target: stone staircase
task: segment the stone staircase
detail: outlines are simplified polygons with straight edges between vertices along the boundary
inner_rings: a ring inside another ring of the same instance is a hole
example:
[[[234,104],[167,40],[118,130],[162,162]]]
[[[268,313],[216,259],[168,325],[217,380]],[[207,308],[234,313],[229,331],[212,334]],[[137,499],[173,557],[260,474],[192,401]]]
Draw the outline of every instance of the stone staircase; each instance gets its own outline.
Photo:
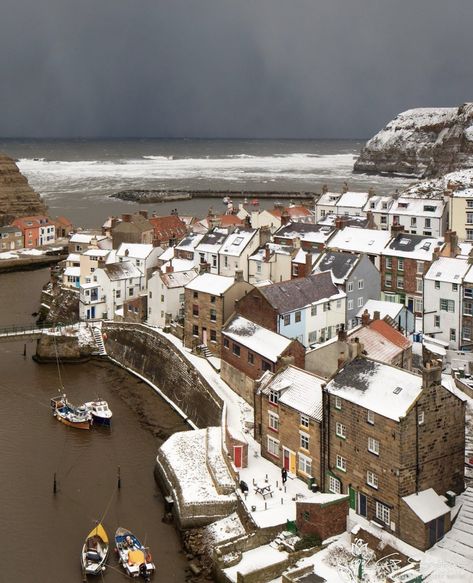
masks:
[[[202,353],[207,358],[212,357],[213,355],[213,354],[206,345],[202,344],[199,347]]]
[[[202,344],[197,347],[200,349],[201,353],[215,370],[220,373],[220,359],[213,354],[206,345]]]
[[[93,331],[93,333],[94,339],[98,349],[98,353],[100,356],[104,356],[107,354],[106,351],[103,340],[101,330],[98,328],[94,327],[92,331]]]

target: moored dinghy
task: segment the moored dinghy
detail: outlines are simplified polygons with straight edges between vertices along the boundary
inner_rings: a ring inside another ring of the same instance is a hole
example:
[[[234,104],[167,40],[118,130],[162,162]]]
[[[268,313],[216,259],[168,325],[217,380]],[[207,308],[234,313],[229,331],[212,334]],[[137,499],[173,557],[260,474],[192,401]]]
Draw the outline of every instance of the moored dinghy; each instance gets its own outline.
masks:
[[[100,522],[88,535],[83,546],[81,556],[81,562],[83,570],[86,575],[93,575],[100,574],[105,568],[105,564],[109,550],[109,539],[107,533]]]
[[[94,425],[101,425],[109,427],[111,425],[112,413],[108,405],[107,401],[98,398],[97,400],[85,403],[84,405],[91,414],[93,419]]]
[[[130,531],[120,526],[115,533],[115,542],[119,557],[119,561],[127,574],[131,577],[136,577],[140,576],[149,581],[149,577],[155,572],[155,566],[148,548],[143,546],[134,534]]]
[[[53,397],[50,402],[53,414],[58,420],[66,425],[82,429],[90,429],[92,422],[92,415],[84,406],[80,407],[77,407],[68,402],[65,393],[59,397]]]

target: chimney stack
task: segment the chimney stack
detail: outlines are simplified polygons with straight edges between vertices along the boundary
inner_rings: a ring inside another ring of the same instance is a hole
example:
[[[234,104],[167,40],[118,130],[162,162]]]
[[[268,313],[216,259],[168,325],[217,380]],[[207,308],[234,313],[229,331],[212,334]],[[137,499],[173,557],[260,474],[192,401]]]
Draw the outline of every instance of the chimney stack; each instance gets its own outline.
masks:
[[[270,260],[271,253],[269,248],[267,244],[264,251],[265,251],[264,258],[266,263],[267,262]]]
[[[148,211],[144,210],[140,210],[139,213],[143,218],[148,219]]]
[[[305,260],[305,276],[307,276],[311,274],[312,270],[312,253],[308,252],[306,255]]]
[[[345,228],[348,222],[348,218],[344,216],[337,216],[335,220],[335,228],[339,230]]]
[[[235,273],[235,282],[243,282],[244,280],[243,274],[243,270],[236,270]]]
[[[131,214],[122,214],[122,221],[125,222],[130,223],[131,221]]]
[[[347,182],[344,182],[342,188],[342,194],[343,194],[349,191],[348,186]]]
[[[322,187],[322,194],[326,194],[328,192],[328,188],[327,184],[324,184]]]
[[[427,362],[426,362],[424,367],[422,367],[422,388],[426,389],[433,386],[439,385],[441,382],[442,368],[438,361],[432,360]]]
[[[395,237],[399,234],[404,232],[404,226],[400,224],[393,224],[391,227],[391,234],[394,238]]]
[[[378,311],[374,311],[373,318],[375,320],[380,320],[380,312]]]
[[[343,324],[341,324],[339,329],[338,332],[338,341],[341,342],[346,342],[347,340],[347,333],[345,329],[345,325]]]
[[[271,238],[271,234],[270,227],[266,225],[261,227],[260,226],[259,233],[260,246],[263,246],[270,242]]]
[[[282,226],[283,226],[289,223],[290,219],[290,216],[288,210],[287,212],[287,208],[284,208],[281,214],[281,222]]]
[[[174,269],[172,263],[172,258],[169,262],[169,265],[166,266],[166,273],[173,273],[174,271]]]
[[[362,325],[365,326],[369,325],[370,321],[371,321],[370,316],[370,315],[367,309],[365,309],[362,315],[361,320]],[[379,315],[379,312],[378,313]]]

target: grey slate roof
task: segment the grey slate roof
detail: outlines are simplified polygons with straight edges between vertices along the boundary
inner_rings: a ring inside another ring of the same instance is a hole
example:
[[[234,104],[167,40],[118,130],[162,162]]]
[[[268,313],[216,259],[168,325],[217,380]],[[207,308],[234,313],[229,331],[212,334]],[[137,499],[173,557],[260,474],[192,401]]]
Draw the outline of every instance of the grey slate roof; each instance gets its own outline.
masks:
[[[433,248],[432,236],[426,236],[406,233],[402,232],[395,237],[385,249],[384,255],[389,255],[389,249],[391,249],[408,252],[414,251],[419,244],[424,240],[425,240],[426,251],[434,249]],[[444,243],[444,241],[440,239],[437,246],[441,247]]]
[[[328,271],[332,271],[334,277],[339,280],[343,280],[347,277],[358,260],[361,255],[341,252],[328,252],[323,255],[316,268],[322,272]]]
[[[274,308],[281,314],[298,309],[319,301],[325,298],[329,298],[340,293],[338,287],[333,283],[331,273],[328,271],[302,278],[276,283],[258,288],[261,293]]]

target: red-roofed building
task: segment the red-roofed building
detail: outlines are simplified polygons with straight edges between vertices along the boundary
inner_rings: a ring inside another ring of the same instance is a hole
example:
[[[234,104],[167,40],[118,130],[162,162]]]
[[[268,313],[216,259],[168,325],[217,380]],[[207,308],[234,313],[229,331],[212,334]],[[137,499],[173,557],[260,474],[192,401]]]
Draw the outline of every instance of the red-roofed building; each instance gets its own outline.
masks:
[[[56,230],[56,238],[64,238],[68,237],[73,230],[73,225],[71,221],[67,218],[63,216],[59,216],[54,219],[54,223]]]
[[[187,233],[187,225],[176,215],[168,215],[170,216],[154,217],[150,218],[149,221],[153,226],[154,236],[153,245],[162,247],[163,249],[175,246]]]
[[[15,219],[10,225],[17,227],[22,231],[24,239],[24,244],[25,248],[34,248],[45,244],[55,242],[55,226],[46,215],[37,215],[35,216],[23,217]]]
[[[283,226],[287,221],[300,222],[315,222],[315,217],[311,210],[306,207],[302,205],[292,205],[283,209],[275,208],[268,211],[269,212],[276,217],[280,219]]]

